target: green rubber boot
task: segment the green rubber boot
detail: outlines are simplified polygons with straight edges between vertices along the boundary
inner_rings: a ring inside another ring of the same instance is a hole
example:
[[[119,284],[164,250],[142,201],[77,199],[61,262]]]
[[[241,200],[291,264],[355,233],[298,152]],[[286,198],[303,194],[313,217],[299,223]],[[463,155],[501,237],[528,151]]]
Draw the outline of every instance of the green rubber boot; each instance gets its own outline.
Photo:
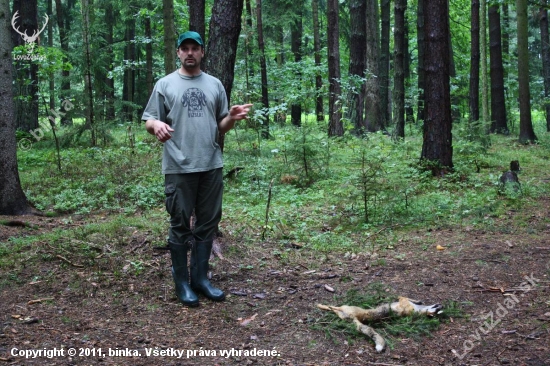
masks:
[[[170,242],[168,244],[170,249],[172,262],[172,274],[174,281],[177,298],[186,306],[191,307],[195,307],[199,305],[199,301],[198,296],[194,293],[189,284],[189,274],[187,261],[188,257],[189,243],[181,244]]]
[[[213,286],[208,279],[209,259],[211,254],[213,241],[209,240],[207,241],[196,241],[192,247],[191,264],[191,288],[196,291],[201,293],[208,298],[214,301],[222,301],[225,299],[225,295],[223,291]]]

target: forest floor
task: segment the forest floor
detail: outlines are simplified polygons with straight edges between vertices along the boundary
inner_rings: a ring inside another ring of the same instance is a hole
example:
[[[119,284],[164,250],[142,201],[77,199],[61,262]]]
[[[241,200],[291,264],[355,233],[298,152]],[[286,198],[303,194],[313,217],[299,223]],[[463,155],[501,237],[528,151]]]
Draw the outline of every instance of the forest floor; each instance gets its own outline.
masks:
[[[227,235],[221,239],[223,258],[214,259],[213,282],[228,293],[225,302],[215,303],[202,298],[199,308],[185,308],[176,301],[171,278],[169,252],[153,250],[151,231],[121,226],[118,240],[97,233],[88,237],[88,257],[45,240],[18,245],[16,251],[14,262],[1,270],[0,293],[0,365],[283,365],[550,365],[550,198],[544,198],[536,206],[495,218],[489,227],[428,227],[407,232],[403,240],[382,252],[319,254],[298,246],[291,248],[291,254],[283,258],[275,252],[269,239],[246,244]],[[330,317],[315,306],[319,303],[335,305],[351,289],[364,290],[373,282],[381,283],[388,293],[422,300],[426,303],[458,303],[463,316],[446,318],[430,335],[420,337],[392,336],[386,352],[376,353],[372,342],[361,335],[351,337],[346,333],[322,328]],[[27,227],[0,226],[0,242],[11,244],[13,239],[110,219],[108,215],[100,217],[1,217],[5,220],[23,220]],[[64,350],[52,357],[23,358],[23,350]],[[76,356],[67,355],[71,347],[77,351]]]

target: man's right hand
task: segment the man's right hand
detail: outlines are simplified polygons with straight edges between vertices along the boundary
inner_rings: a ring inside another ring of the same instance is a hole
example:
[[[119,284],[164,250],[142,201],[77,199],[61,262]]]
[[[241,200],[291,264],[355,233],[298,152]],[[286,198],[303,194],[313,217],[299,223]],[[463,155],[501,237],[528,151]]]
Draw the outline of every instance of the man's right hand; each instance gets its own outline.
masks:
[[[159,141],[163,143],[169,140],[172,136],[170,132],[174,131],[169,125],[159,120],[146,120],[146,128],[149,133],[156,136]]]

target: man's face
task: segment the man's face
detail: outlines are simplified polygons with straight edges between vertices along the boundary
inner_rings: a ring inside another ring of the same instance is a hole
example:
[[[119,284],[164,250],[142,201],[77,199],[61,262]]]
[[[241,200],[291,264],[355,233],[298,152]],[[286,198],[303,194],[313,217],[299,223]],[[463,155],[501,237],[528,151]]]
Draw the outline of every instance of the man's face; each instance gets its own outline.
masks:
[[[177,51],[178,58],[180,59],[182,66],[186,69],[194,70],[195,69],[200,68],[201,61],[204,55],[204,50],[200,45],[193,41],[188,40],[183,42],[180,46]]]

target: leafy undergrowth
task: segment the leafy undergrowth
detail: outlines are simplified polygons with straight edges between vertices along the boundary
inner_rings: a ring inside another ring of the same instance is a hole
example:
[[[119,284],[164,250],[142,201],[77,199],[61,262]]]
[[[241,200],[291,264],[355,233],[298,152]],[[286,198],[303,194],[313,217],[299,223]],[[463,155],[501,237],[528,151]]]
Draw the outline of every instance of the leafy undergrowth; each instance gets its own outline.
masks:
[[[431,226],[489,227],[512,210],[517,210],[550,193],[550,177],[547,173],[550,139],[544,132],[536,131],[541,141],[535,145],[520,145],[514,137],[496,135],[477,137],[466,123],[454,124],[454,171],[445,177],[433,178],[418,165],[421,148],[421,131],[417,125],[408,129],[409,136],[404,142],[396,142],[384,134],[369,134],[363,140],[349,135],[336,139],[327,139],[324,127],[307,118],[301,128],[272,125],[270,140],[261,140],[255,131],[240,127],[226,136],[224,214],[226,228],[233,237],[252,242],[261,237],[277,241],[281,246],[296,245],[322,252],[341,251],[358,252],[383,250],[388,242],[398,242],[400,229]],[[59,214],[122,213],[128,214],[154,212],[162,215],[164,198],[163,179],[160,170],[162,146],[138,126],[131,144],[125,134],[127,127],[113,128],[114,142],[102,148],[78,147],[61,149],[61,172],[57,171],[52,141],[45,138],[27,151],[21,151],[18,156],[22,183],[29,200],[38,209]],[[519,160],[522,168],[520,175],[521,190],[499,192],[499,177],[512,160]],[[270,189],[272,194],[268,211],[266,207]],[[228,174],[235,167],[242,168],[235,174]]]

